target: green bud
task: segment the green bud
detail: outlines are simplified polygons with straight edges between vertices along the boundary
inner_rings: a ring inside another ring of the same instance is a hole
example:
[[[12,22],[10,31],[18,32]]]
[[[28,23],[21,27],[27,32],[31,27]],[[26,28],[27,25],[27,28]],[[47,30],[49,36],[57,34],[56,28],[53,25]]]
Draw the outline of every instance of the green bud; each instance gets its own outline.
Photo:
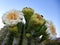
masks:
[[[44,25],[46,21],[44,21],[46,20],[42,18],[44,17],[40,17],[42,16],[38,14],[34,14],[34,16],[33,14],[30,20],[28,25],[28,29],[26,29],[31,31],[32,30],[38,31],[42,25]]]
[[[25,9],[24,7],[22,11],[26,20],[26,28],[27,28],[29,21],[31,17],[34,13],[34,10],[31,8],[25,7]]]
[[[11,27],[12,26],[8,27],[9,31],[12,32],[18,32],[18,30],[17,26],[13,26]]]
[[[31,35],[30,33],[26,33],[26,37],[28,38],[32,36]]]
[[[45,22],[46,21],[42,18],[44,17],[40,17],[42,16],[38,14],[34,14],[31,18],[31,22],[35,25],[39,25],[39,26],[44,24]]]
[[[23,12],[26,19],[26,21],[30,21],[29,20],[34,13],[34,10],[31,8],[26,7],[24,8],[23,8],[22,12]]]
[[[23,7],[22,13],[23,11],[24,15],[32,15],[34,12],[35,11],[31,8],[25,7],[24,9]]]

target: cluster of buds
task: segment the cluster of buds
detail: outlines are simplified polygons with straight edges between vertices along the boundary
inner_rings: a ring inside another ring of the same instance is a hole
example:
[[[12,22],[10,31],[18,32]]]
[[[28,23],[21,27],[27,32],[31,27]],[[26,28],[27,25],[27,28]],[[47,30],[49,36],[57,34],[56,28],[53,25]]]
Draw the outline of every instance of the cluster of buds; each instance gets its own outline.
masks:
[[[54,26],[52,25],[52,23],[49,22],[49,21],[47,21],[43,18],[43,16],[37,13],[34,13],[34,10],[32,8],[27,8],[27,7],[24,8],[23,9],[22,11],[19,11],[19,10],[11,10],[5,13],[4,15],[2,16],[2,20],[4,24],[8,26],[8,28],[11,34],[10,34],[10,37],[9,37],[11,39],[11,37],[14,37],[14,42],[13,42],[14,45],[15,41],[18,42],[15,40],[14,34],[18,35],[19,34],[20,37],[19,37],[19,42],[22,42],[23,36],[27,37],[28,40],[28,43],[29,43],[30,39],[32,39],[32,36],[35,41],[36,37],[40,37],[40,41],[43,41],[43,39],[45,40],[45,39],[48,39],[47,37],[48,37],[49,34],[49,39],[55,39],[56,38],[56,32],[55,32],[55,29]],[[19,45],[22,45],[22,43],[19,43]],[[22,23],[22,28],[20,27]],[[14,32],[13,34],[12,32]],[[9,43],[9,41],[7,41]],[[20,38],[22,38],[20,39]],[[21,28],[21,29],[20,29]],[[12,36],[13,35],[13,36]],[[18,37],[18,36],[17,36]],[[12,39],[13,40],[13,39]],[[11,43],[12,44],[12,43]],[[9,45],[9,44],[8,44]],[[18,45],[18,44],[17,44]],[[28,45],[29,45],[29,44]]]

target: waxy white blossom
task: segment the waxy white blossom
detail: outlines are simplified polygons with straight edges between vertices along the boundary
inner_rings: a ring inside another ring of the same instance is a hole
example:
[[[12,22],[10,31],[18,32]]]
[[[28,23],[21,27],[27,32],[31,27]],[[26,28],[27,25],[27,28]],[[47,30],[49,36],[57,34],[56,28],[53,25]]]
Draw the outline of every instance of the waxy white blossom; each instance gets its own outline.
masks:
[[[54,27],[51,21],[47,21],[46,23],[47,29],[46,31],[49,35],[49,39],[56,39],[56,32]]]
[[[2,16],[2,20],[4,24],[5,23],[7,25],[11,26],[15,25],[19,22],[21,22],[25,24],[26,23],[25,20],[24,15],[21,11],[17,10],[11,10],[7,12]]]

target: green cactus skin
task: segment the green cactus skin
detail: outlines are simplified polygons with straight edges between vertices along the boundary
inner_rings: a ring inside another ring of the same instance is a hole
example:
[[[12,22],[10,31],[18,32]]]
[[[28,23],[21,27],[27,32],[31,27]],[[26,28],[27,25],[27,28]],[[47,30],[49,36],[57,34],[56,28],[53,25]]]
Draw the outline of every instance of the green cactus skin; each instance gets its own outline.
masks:
[[[39,31],[34,33],[33,36],[35,37],[39,37],[40,35],[44,35],[44,34],[46,31],[47,28],[44,24],[39,30]]]
[[[8,35],[8,39],[4,45],[12,45],[13,41],[14,35],[15,34],[11,33]]]

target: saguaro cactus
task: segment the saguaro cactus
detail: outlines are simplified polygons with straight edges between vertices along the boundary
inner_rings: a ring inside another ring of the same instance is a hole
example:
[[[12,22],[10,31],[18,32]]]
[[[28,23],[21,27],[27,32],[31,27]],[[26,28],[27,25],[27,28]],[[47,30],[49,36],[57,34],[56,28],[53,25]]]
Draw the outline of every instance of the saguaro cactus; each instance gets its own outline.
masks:
[[[48,35],[49,35],[46,30],[47,30],[48,27],[47,28],[46,21],[44,18],[41,14],[38,14],[38,13],[34,13],[34,10],[31,8],[26,7],[22,9],[22,11],[19,11],[19,10],[12,10],[8,12],[3,15],[2,20],[5,25],[8,26],[6,27],[7,29],[6,30],[3,30],[4,33],[3,33],[3,36],[2,33],[0,33],[1,36],[0,36],[0,45],[39,45],[41,42],[43,42],[44,40],[49,39]],[[2,32],[2,30],[0,32]],[[6,32],[7,31],[7,32]],[[5,33],[6,32],[6,33]]]

